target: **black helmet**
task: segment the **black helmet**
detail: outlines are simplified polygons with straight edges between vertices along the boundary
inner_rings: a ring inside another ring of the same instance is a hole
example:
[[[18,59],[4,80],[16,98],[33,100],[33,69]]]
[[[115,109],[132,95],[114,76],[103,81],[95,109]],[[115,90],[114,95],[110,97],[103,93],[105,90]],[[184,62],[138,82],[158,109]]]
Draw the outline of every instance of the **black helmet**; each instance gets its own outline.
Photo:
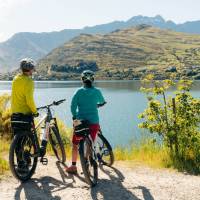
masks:
[[[28,58],[25,58],[21,60],[20,63],[20,69],[23,71],[29,71],[35,69],[35,65],[36,65],[34,61],[32,59]]]
[[[85,82],[90,81],[92,83],[94,80],[94,72],[90,70],[84,70],[81,75],[81,77],[84,83]]]

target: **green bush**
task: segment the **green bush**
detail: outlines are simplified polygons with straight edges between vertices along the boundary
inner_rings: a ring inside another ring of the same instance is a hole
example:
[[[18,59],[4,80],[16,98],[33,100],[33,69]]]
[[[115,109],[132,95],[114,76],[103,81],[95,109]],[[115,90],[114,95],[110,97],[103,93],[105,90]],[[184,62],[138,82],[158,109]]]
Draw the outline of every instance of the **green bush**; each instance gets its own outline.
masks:
[[[11,111],[9,106],[10,100],[10,96],[8,94],[4,94],[0,96],[0,135],[5,136],[11,137],[10,136],[11,130],[11,126],[10,121]]]
[[[156,133],[160,135],[163,139],[164,145],[170,149],[170,153],[172,161],[174,166],[179,169],[184,170],[191,172],[200,173],[200,131],[199,127],[200,121],[200,99],[195,98],[191,95],[190,90],[192,85],[192,81],[185,80],[181,80],[177,83],[173,80],[167,80],[159,81],[153,80],[153,76],[149,75],[144,79],[142,81],[142,86],[141,90],[147,94],[148,106],[143,113],[138,116],[144,120],[138,127],[148,129],[152,133]],[[174,96],[168,96],[167,98],[166,92],[169,88],[176,85],[176,90]]]

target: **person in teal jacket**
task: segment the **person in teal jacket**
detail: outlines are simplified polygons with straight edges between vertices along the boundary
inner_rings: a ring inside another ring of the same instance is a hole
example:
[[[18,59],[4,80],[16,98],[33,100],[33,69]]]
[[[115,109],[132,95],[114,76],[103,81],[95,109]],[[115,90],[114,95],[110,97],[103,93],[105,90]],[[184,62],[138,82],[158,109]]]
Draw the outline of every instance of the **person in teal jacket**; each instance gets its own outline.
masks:
[[[83,83],[83,87],[77,90],[72,99],[71,106],[71,108],[72,118],[74,122],[79,119],[81,120],[85,120],[89,121],[89,129],[91,136],[93,140],[96,138],[97,134],[100,129],[99,122],[98,107],[100,107],[106,104],[106,102],[100,90],[94,87],[92,83],[94,82],[94,72],[93,72],[89,70],[85,70],[81,75]],[[81,139],[81,137],[77,137],[74,133],[73,135],[72,142],[73,143],[72,154],[72,164],[71,166],[66,168],[67,173],[77,173],[77,169],[76,164],[78,152],[78,145]]]

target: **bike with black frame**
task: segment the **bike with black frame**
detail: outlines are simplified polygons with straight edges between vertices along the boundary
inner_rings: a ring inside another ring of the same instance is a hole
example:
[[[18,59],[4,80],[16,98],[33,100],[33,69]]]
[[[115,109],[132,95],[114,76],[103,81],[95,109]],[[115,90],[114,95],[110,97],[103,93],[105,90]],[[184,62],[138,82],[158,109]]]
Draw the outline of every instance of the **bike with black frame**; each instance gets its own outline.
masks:
[[[63,142],[61,138],[57,124],[57,121],[55,117],[53,117],[51,110],[53,106],[58,106],[66,100],[64,99],[59,101],[55,101],[51,104],[41,107],[37,108],[37,110],[45,110],[45,114],[35,127],[34,121],[32,116],[27,116],[19,113],[11,117],[11,124],[13,129],[14,135],[10,148],[9,155],[9,162],[11,171],[15,178],[21,181],[26,181],[31,178],[35,171],[38,162],[38,158],[40,158],[40,162],[44,165],[48,165],[48,159],[41,155],[41,150],[38,137],[37,132],[43,122],[45,129],[45,134],[49,134],[47,137],[50,143],[54,153],[58,160],[59,161],[64,163],[66,160],[66,156]]]
[[[101,130],[99,131],[95,140],[93,141],[89,131],[89,122],[85,120],[79,120],[77,123],[78,125],[74,127],[74,134],[76,134],[76,136],[81,137],[81,139],[79,145],[79,153],[82,169],[87,183],[92,187],[96,185],[98,180],[98,164],[103,165],[112,166],[114,162],[114,156],[111,145],[109,143],[103,134]]]

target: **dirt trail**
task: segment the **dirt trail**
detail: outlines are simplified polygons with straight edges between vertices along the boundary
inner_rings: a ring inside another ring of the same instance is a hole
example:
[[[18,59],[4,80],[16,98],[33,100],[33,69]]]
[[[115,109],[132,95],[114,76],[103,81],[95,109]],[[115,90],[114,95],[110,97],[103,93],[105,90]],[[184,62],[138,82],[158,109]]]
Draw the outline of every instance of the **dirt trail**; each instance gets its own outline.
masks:
[[[40,200],[52,199],[57,200],[63,199],[64,200],[88,200],[92,199],[95,200],[99,199],[110,200],[181,200],[200,200],[200,177],[188,175],[181,173],[171,172],[167,170],[156,170],[145,167],[138,166],[133,168],[127,167],[127,164],[121,162],[116,163],[113,168],[104,167],[103,169],[99,170],[99,182],[97,186],[91,189],[84,181],[83,175],[80,172],[77,176],[65,174],[62,164],[56,163],[55,157],[50,158],[48,166],[38,165],[36,172],[31,180],[22,184],[11,176],[5,177],[0,182],[0,200],[24,199],[33,200],[35,199]],[[79,170],[81,171],[80,165]]]

